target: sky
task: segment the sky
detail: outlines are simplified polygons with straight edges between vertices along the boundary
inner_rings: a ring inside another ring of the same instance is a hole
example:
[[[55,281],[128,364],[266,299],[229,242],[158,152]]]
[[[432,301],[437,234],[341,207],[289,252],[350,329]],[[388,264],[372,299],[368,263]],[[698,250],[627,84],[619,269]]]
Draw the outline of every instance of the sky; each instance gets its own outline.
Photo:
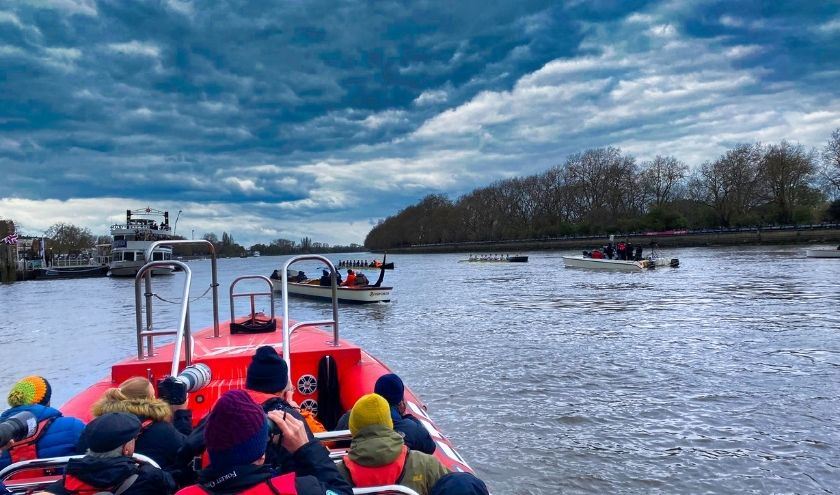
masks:
[[[228,232],[242,245],[307,236],[326,243],[361,243],[373,224],[429,194],[457,196],[500,179],[536,173],[563,162],[569,154],[600,146],[616,146],[644,161],[658,154],[674,155],[694,167],[737,143],[790,141],[821,149],[840,121],[840,1],[636,1],[395,2],[32,0],[0,1],[0,218],[13,218],[24,233],[37,234],[56,222],[76,223],[102,235],[130,209],[149,207],[180,213],[178,235]]]

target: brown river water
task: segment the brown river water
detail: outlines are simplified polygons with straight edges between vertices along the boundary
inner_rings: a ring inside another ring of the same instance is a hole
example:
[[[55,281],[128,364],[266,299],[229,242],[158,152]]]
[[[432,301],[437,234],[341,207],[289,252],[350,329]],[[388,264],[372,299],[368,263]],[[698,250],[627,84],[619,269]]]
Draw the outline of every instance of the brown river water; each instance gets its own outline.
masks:
[[[611,273],[562,268],[561,252],[531,252],[529,264],[491,265],[456,263],[467,255],[389,255],[397,266],[384,280],[396,287],[392,303],[341,307],[341,337],[354,341],[388,364],[428,404],[430,415],[495,494],[603,493],[838,493],[840,483],[840,259],[807,259],[799,246],[679,249],[666,253],[681,259],[681,268],[638,273]],[[133,280],[101,278],[0,284],[0,389],[3,394],[23,374],[41,374],[52,382],[54,403],[58,405],[108,373],[110,364],[135,352]],[[220,318],[228,319],[228,285],[237,275],[270,273],[285,258],[220,259]],[[319,319],[327,315],[327,304],[293,299],[290,305],[292,319]],[[211,324],[210,297],[203,297],[190,306],[194,330]],[[200,296],[209,284],[209,261],[192,261],[194,296]],[[155,288],[163,297],[178,298],[181,276],[155,278]],[[174,320],[177,306],[157,303],[156,321]],[[311,276],[319,274],[317,263],[300,265]]]

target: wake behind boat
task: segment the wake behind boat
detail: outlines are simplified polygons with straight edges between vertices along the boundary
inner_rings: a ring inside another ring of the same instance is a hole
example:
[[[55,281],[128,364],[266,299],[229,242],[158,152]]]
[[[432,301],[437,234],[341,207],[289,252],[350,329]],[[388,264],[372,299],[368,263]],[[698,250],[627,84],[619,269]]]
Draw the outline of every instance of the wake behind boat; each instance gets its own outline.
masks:
[[[288,291],[284,291],[282,318],[274,316],[274,291],[236,293],[236,284],[245,279],[262,280],[271,286],[271,281],[265,276],[242,276],[230,284],[231,321],[219,323],[216,257],[213,251],[212,268],[213,325],[192,335],[189,325],[189,298],[192,274],[188,265],[179,261],[156,261],[143,265],[135,281],[136,335],[137,355],[112,365],[109,375],[74,397],[62,407],[62,413],[87,421],[92,419],[92,405],[109,389],[132,377],[148,377],[154,383],[165,376],[176,376],[189,382],[189,402],[195,423],[207,414],[226,391],[245,388],[245,370],[258,347],[273,346],[288,364],[295,402],[313,414],[329,430],[334,428],[339,417],[353,406],[360,397],[373,391],[375,382],[382,376],[391,372],[387,366],[357,345],[340,338],[337,299],[332,299],[332,319],[312,322],[292,322],[288,317]],[[184,288],[177,329],[169,332],[154,328],[152,317],[152,279],[144,276],[156,268],[171,263],[177,265],[184,273]],[[407,385],[403,396],[407,409],[429,433],[436,447],[434,455],[449,471],[472,472],[471,468],[437,427],[427,412],[427,407]],[[39,468],[63,469],[69,457],[20,462],[1,471],[0,478],[16,494],[41,489],[56,478],[19,478],[35,461]],[[318,432],[315,437],[323,442],[347,441],[351,438],[348,430]],[[381,486],[353,490],[358,494],[415,493],[399,488]],[[253,303],[258,296],[270,296],[272,311],[270,315],[255,313]],[[284,270],[297,261],[317,260],[326,264],[334,277],[336,269],[327,259],[316,255],[294,257],[286,262]],[[240,298],[251,299],[251,313],[244,317],[235,317],[234,301]],[[327,444],[330,457],[336,461],[343,458],[347,450]],[[159,346],[154,345],[155,336],[175,335],[174,342]],[[200,243],[196,241],[169,241],[173,244]],[[148,254],[161,243],[153,243],[148,249]],[[324,331],[323,326],[332,327],[330,332]]]

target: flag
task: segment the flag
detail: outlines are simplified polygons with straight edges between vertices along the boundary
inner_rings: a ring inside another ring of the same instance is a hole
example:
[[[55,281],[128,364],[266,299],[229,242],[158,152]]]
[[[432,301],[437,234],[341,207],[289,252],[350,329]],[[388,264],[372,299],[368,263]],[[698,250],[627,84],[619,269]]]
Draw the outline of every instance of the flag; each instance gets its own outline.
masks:
[[[2,241],[5,244],[13,245],[17,244],[18,237],[18,233],[12,233],[3,238]]]

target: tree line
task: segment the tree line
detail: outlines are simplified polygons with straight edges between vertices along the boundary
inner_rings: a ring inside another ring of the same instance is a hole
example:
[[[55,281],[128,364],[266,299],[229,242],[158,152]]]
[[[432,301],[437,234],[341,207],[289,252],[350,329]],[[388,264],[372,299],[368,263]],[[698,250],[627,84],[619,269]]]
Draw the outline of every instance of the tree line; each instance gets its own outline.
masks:
[[[570,155],[564,162],[536,175],[507,179],[474,190],[454,200],[438,194],[430,195],[378,223],[367,235],[364,246],[370,249],[383,249],[419,244],[527,239],[576,235],[589,235],[678,229],[753,226],[777,224],[806,224],[824,221],[840,221],[840,132],[838,127],[822,150],[809,149],[786,140],[775,144],[747,143],[734,146],[712,161],[706,161],[693,169],[674,156],[658,156],[644,163],[614,147],[592,149]]]

